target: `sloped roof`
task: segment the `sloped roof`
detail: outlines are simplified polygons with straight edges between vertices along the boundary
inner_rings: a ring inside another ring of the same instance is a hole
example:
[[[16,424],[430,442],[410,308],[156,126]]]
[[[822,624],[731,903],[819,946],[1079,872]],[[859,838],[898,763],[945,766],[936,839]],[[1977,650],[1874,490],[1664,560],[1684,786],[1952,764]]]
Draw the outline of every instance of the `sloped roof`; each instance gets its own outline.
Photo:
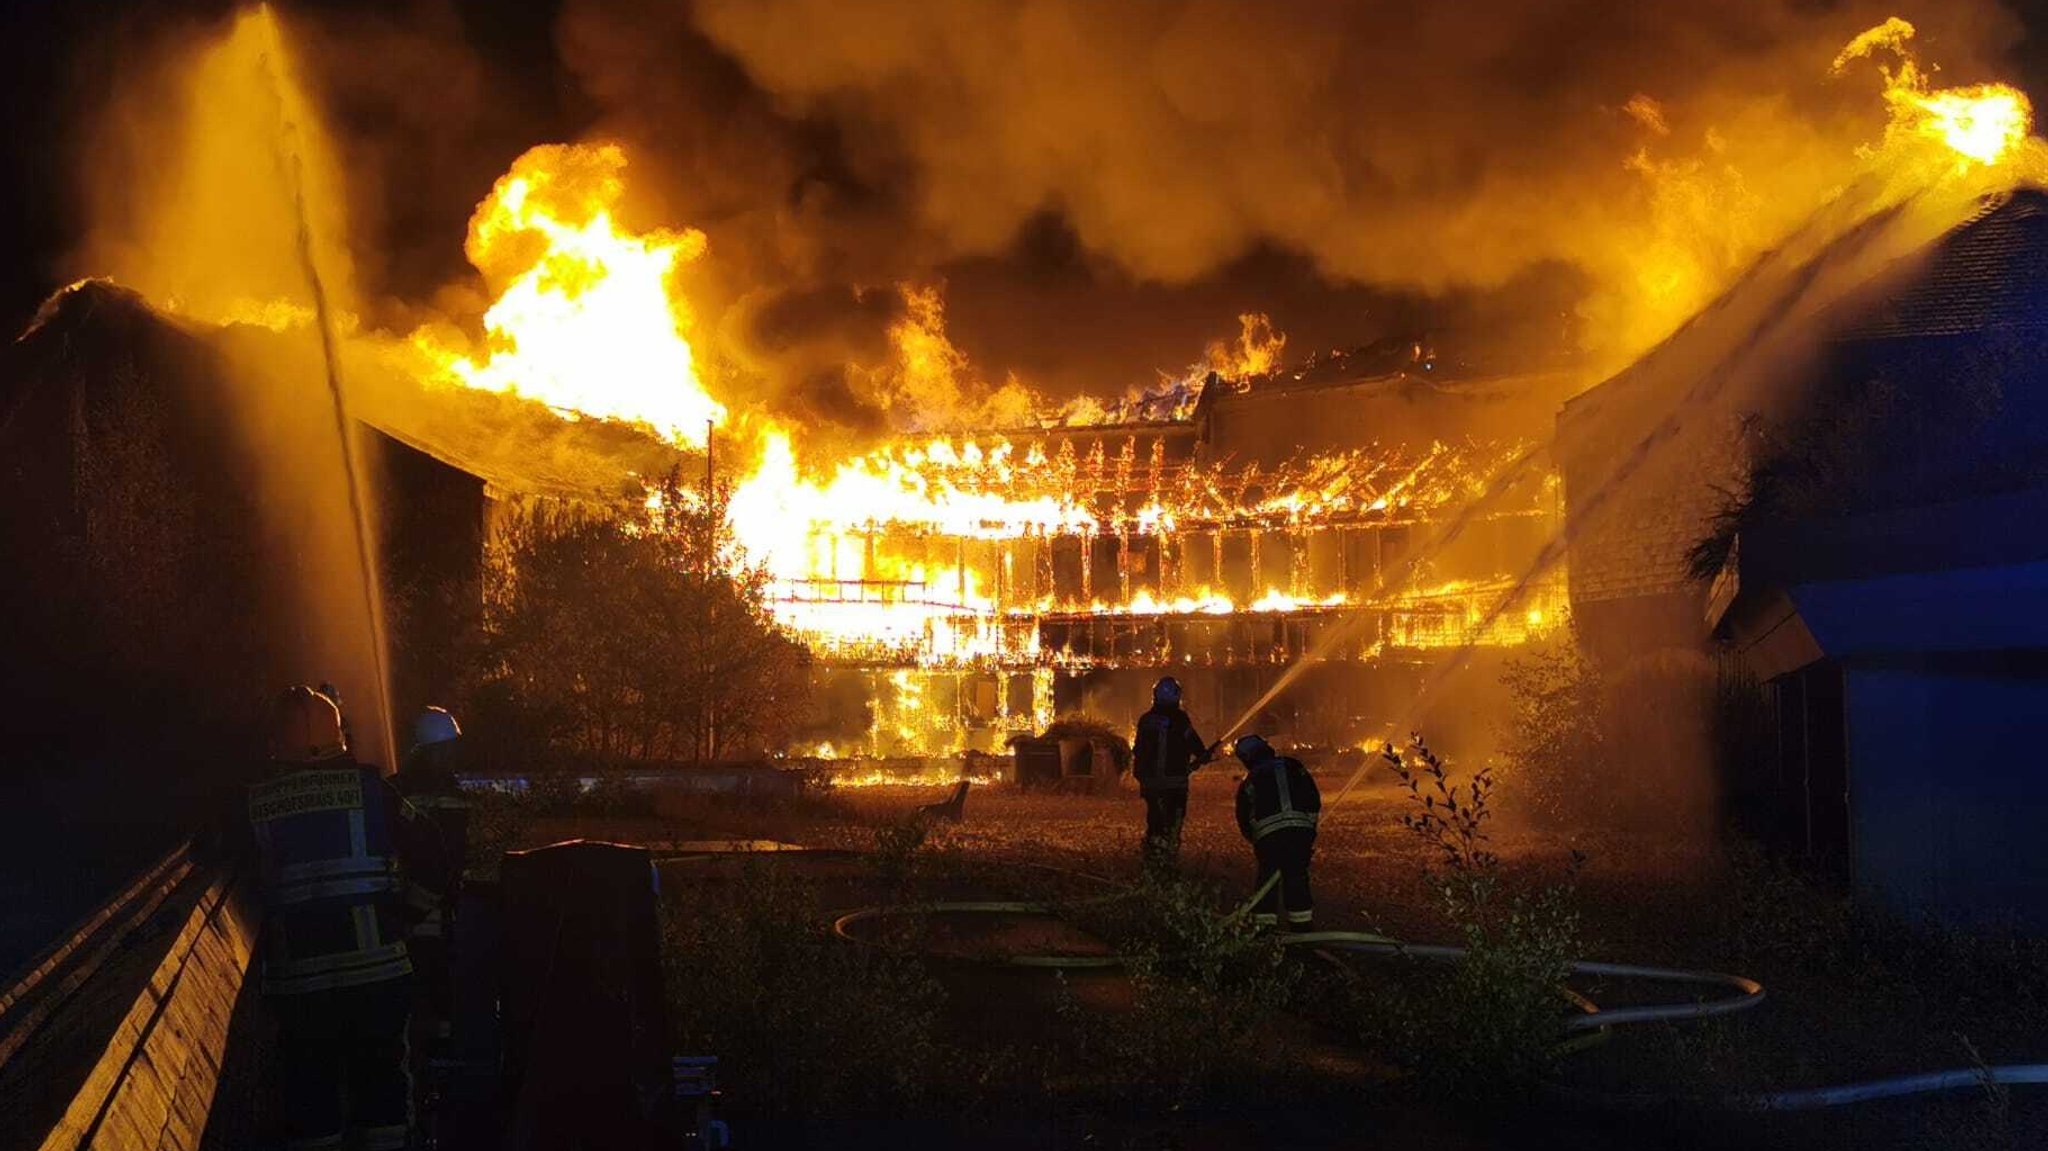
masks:
[[[1991,330],[2048,329],[2048,191],[2025,189],[1989,197],[1981,211],[1937,241],[1920,267],[1878,298],[1860,307],[1839,335],[1846,340],[1956,335]]]
[[[1686,554],[1692,544],[1711,533],[1751,463],[1741,430],[1749,413],[1812,382],[1813,373],[1837,370],[1808,356],[1802,332],[1819,334],[1840,350],[1883,348],[1882,341],[2016,331],[2048,332],[2048,191],[2022,189],[1976,200],[1934,203],[1918,214],[1897,206],[1873,212],[1854,228],[1763,256],[1735,285],[1637,363],[1565,404],[1559,415],[1558,457],[1566,479],[1568,514],[1576,526],[1571,558],[1574,595],[1582,599],[1627,597],[1678,590],[1691,583]]]
[[[684,461],[683,453],[642,428],[608,421],[565,419],[537,403],[471,389],[424,384],[366,354],[343,348],[352,417],[407,446],[479,478],[500,492],[602,502],[636,499],[640,477],[656,477]],[[0,431],[7,428],[34,388],[111,387],[136,378],[124,365],[132,361],[163,370],[148,376],[154,386],[180,386],[214,405],[231,403],[230,375],[251,372],[269,387],[306,389],[305,402],[326,406],[316,347],[304,333],[292,337],[249,326],[213,327],[188,323],[155,310],[140,294],[105,281],[88,279],[52,295],[27,329],[0,351]]]

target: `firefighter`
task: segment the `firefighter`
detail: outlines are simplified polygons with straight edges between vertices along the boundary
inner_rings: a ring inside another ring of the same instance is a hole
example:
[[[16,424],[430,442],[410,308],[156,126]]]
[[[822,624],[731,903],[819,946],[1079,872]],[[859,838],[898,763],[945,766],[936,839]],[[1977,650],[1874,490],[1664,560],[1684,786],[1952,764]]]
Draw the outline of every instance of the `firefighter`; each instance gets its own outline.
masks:
[[[1176,678],[1164,676],[1153,686],[1153,706],[1138,719],[1133,742],[1134,769],[1146,807],[1146,827],[1142,853],[1147,864],[1171,868],[1177,861],[1182,828],[1185,819],[1190,774],[1212,758],[1214,749],[1205,745],[1181,705],[1182,689]]]
[[[406,1036],[412,1001],[412,966],[407,946],[404,862],[421,849],[419,821],[406,819],[404,804],[372,765],[357,763],[343,735],[339,710],[329,697],[300,685],[285,692],[275,703],[267,773],[246,790],[246,819],[265,909],[261,990],[277,1019],[288,1141],[291,1148],[340,1147],[346,1137],[365,1151],[406,1148],[412,1131]]]
[[[330,682],[323,681],[315,690],[332,701],[341,717],[341,730],[343,739],[352,750],[357,746],[354,738],[345,700],[336,686]]]
[[[467,852],[468,806],[457,779],[466,747],[458,721],[446,709],[430,705],[415,719],[413,744],[392,781],[394,788],[431,829],[438,849],[430,855],[435,874],[418,873],[416,890],[432,896],[434,901],[407,937],[432,1036],[428,1053],[429,1062],[445,1059],[452,1030],[452,961],[457,905]]]
[[[1309,874],[1321,804],[1319,789],[1301,761],[1279,755],[1261,736],[1249,734],[1236,741],[1232,750],[1248,770],[1236,795],[1236,817],[1242,835],[1252,844],[1258,864],[1258,881],[1261,894],[1254,911],[1254,922],[1267,926],[1285,925],[1289,930],[1306,931],[1313,928],[1313,907]]]

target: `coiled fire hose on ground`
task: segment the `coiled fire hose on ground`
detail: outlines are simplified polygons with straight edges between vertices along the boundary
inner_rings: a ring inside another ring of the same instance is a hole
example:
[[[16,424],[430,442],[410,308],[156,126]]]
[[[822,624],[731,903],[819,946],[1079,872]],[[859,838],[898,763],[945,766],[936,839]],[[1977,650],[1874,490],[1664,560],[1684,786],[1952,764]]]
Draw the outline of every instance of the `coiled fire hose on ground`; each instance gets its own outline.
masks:
[[[1561,1056],[1605,1040],[1617,1026],[1692,1022],[1741,1012],[1758,1006],[1766,996],[1761,983],[1743,976],[1718,972],[1578,960],[1570,963],[1570,974],[1690,985],[1729,992],[1716,998],[1605,1009],[1565,986],[1558,993],[1581,1012],[1567,1019],[1562,1028],[1571,1035],[1556,1051]],[[1661,1105],[1675,1102],[1708,1103],[1739,1110],[1811,1110],[1904,1096],[1992,1086],[2048,1085],[2048,1064],[2012,1064],[1911,1074],[1826,1087],[1743,1094],[1703,1100],[1659,1093],[1628,1095],[1568,1089],[1567,1093],[1603,1105]],[[858,923],[908,915],[950,914],[1061,917],[1062,909],[1113,902],[1124,892],[1058,904],[1040,901],[949,901],[858,908],[838,916],[832,923],[833,935],[853,945],[872,946],[851,930]],[[1387,936],[1367,932],[1321,931],[1282,934],[1280,946],[1456,963],[1468,955],[1467,949],[1448,945],[1409,944]],[[970,962],[998,966],[1063,970],[1115,969],[1133,962],[1125,955],[1044,955],[1020,954],[962,957]],[[1248,915],[1279,879],[1276,873],[1226,918],[1234,921]],[[1324,808],[1325,816],[1355,790],[1368,769],[1362,765]],[[1038,863],[1025,865],[1109,885],[1103,877]]]
[[[1571,974],[1693,985],[1730,992],[1717,998],[1603,1009],[1570,989],[1559,989],[1582,1012],[1565,1020],[1564,1030],[1574,1036],[1559,1047],[1559,1055],[1581,1050],[1623,1026],[1696,1021],[1743,1011],[1761,1004],[1766,993],[1757,981],[1734,974],[1579,960],[1570,965]],[[1726,1096],[1705,1101],[1736,1110],[1774,1111],[1813,1110],[1910,1095],[1999,1086],[2048,1085],[2048,1064],[2022,1064],[1920,1073],[1825,1087]],[[898,916],[948,914],[1061,917],[1061,906],[1043,901],[949,901],[859,908],[837,916],[832,925],[833,935],[853,945],[872,946],[851,929],[857,924]],[[1316,931],[1280,935],[1280,945],[1454,963],[1466,957],[1467,948],[1405,942],[1368,932]],[[1115,969],[1133,962],[1129,955],[1006,955],[962,957],[970,962],[999,966],[1062,970]],[[1602,1104],[1647,1105],[1698,1101],[1667,1094],[1618,1095],[1575,1090],[1570,1093]],[[1241,919],[1267,891],[1264,887],[1230,916]]]
[[[1566,1021],[1565,1030],[1577,1032],[1633,1024],[1698,1019],[1740,1011],[1761,1003],[1765,992],[1757,982],[1734,974],[1579,961],[1572,963],[1572,974],[1683,983],[1726,988],[1735,994],[1716,999],[1605,1010],[1596,1008]],[[1061,910],[1053,904],[1025,901],[945,901],[888,907],[870,906],[847,912],[833,921],[833,934],[849,943],[868,944],[851,930],[858,923],[896,916],[942,914],[1016,915],[1058,917]],[[1387,936],[1364,932],[1316,931],[1280,935],[1282,947],[1311,947],[1375,955],[1403,956],[1438,962],[1455,962],[1465,957],[1467,949],[1452,946],[1407,944]],[[1054,955],[1008,954],[973,958],[973,962],[1001,966],[1053,969],[1110,969],[1129,965],[1133,957],[1122,955]]]

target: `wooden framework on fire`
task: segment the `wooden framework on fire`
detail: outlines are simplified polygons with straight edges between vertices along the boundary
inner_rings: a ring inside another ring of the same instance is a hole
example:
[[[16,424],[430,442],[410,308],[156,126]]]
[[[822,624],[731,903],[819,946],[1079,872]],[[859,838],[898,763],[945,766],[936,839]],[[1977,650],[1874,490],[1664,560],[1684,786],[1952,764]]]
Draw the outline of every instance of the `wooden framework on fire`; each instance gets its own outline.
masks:
[[[1163,433],[1064,437],[988,450],[941,441],[901,455],[902,472],[926,491],[998,495],[1015,504],[1055,502],[1058,526],[884,520],[841,528],[815,549],[827,561],[817,577],[776,583],[776,610],[828,662],[848,667],[977,671],[1290,662],[1340,626],[1348,633],[1330,658],[1371,659],[1391,651],[1480,643],[1516,644],[1564,622],[1563,578],[1549,577],[1476,635],[1557,524],[1558,486],[1548,469],[1522,466],[1533,449],[1525,443],[1433,443],[1421,448],[1376,445],[1289,461],[1274,467],[1196,459]]]

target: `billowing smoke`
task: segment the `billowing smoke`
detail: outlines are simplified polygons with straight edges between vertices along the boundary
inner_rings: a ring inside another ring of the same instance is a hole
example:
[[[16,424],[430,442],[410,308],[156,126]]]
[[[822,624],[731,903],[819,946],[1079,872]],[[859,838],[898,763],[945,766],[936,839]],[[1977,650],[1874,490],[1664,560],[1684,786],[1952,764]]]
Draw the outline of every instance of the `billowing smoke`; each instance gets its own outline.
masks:
[[[1686,3],[1266,4],[1251,0],[962,0],[938,5],[812,0],[568,0],[551,16],[521,8],[480,18],[439,0],[373,16],[332,4],[286,9],[307,77],[333,138],[336,216],[320,234],[347,238],[364,326],[402,334],[431,319],[475,329],[490,292],[463,260],[464,223],[527,146],[559,140],[618,140],[632,159],[623,217],[638,227],[700,228],[710,241],[685,283],[713,392],[854,432],[899,425],[918,388],[885,378],[916,288],[936,286],[977,403],[994,402],[1012,376],[1055,395],[1117,393],[1187,364],[1248,310],[1270,313],[1296,353],[1434,333],[1446,359],[1468,351],[1497,363],[1578,351],[1591,379],[1664,336],[1853,176],[1857,148],[1885,138],[1877,59],[1830,73],[1843,43],[1890,14],[1873,0],[1728,6]],[[224,272],[279,246],[234,190],[155,174],[248,169],[196,159],[162,131],[169,67],[129,73],[107,122],[85,153],[95,226],[74,271],[113,274],[163,301],[167,291],[132,274],[137,263]],[[1989,0],[1918,12],[1919,48],[1951,84],[1992,75],[2020,27]],[[176,216],[190,202],[203,227]]]
[[[1876,68],[1832,78],[1828,66],[1847,39],[1889,13],[1878,3],[1725,5],[1683,3],[1293,4],[1199,0],[1106,5],[1083,0],[965,0],[944,4],[850,4],[827,0],[575,0],[562,21],[565,58],[619,131],[656,149],[675,139],[683,181],[701,185],[700,205],[730,204],[779,274],[872,275],[970,259],[1018,259],[1018,239],[1050,217],[1101,274],[1095,280],[1197,286],[1270,249],[1295,254],[1324,281],[1431,293],[1500,288],[1553,264],[1570,265],[1592,278],[1592,297],[1579,301],[1580,343],[1594,352],[1623,357],[1665,333],[1840,184],[1856,146],[1883,134]],[[1945,81],[1972,79],[2018,30],[1994,8],[1964,4],[1922,14],[1922,42],[1948,66]]]

